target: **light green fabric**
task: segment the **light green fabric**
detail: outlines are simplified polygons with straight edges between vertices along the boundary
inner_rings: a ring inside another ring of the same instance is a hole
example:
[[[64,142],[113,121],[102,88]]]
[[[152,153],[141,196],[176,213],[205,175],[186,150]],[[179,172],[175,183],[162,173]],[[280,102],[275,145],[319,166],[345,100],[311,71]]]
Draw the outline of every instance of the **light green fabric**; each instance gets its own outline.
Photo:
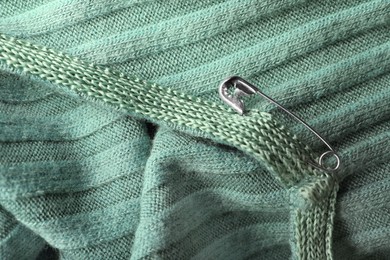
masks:
[[[0,259],[26,259],[43,258],[54,250],[63,259],[341,259],[385,259],[390,253],[390,197],[389,193],[390,177],[390,1],[297,1],[212,0],[206,1],[84,1],[80,0],[28,1],[0,1]],[[318,157],[326,149],[315,136],[259,96],[245,97],[247,113],[241,117],[218,98],[218,84],[230,75],[240,75],[303,118],[330,141],[340,153],[342,168],[335,175],[316,170],[307,163],[308,157]]]

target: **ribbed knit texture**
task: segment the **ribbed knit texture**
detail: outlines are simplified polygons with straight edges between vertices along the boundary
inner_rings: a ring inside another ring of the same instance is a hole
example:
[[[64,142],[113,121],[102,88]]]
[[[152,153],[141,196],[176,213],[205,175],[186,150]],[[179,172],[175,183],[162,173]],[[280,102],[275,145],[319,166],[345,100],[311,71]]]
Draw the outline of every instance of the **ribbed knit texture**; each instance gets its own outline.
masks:
[[[297,1],[212,0],[206,1],[102,1],[62,0],[14,1],[0,3],[0,85],[0,259],[32,259],[44,256],[49,245],[64,259],[287,259],[337,259],[360,258],[385,259],[390,253],[390,193],[390,1]],[[306,158],[320,155],[325,149],[319,140],[307,130],[258,96],[245,98],[247,113],[243,118],[220,101],[217,91],[218,83],[230,75],[240,75],[298,114],[336,146],[342,160],[342,168],[335,177],[313,169]],[[151,134],[149,121],[157,125],[156,132]]]

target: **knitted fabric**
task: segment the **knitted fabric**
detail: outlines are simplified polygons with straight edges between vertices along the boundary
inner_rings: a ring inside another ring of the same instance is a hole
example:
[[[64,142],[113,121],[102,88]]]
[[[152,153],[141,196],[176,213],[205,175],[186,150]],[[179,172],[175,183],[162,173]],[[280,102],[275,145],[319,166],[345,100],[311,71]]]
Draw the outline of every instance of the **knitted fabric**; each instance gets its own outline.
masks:
[[[389,178],[390,132],[390,1],[383,1],[256,1],[252,0],[164,1],[102,1],[61,0],[19,1],[0,2],[0,259],[29,259],[50,257],[54,252],[64,259],[287,259],[308,259],[385,258],[390,252]],[[218,98],[218,83],[230,75],[240,75],[303,118],[329,140],[339,152],[343,167],[334,175],[312,167],[307,161],[317,158],[325,149],[313,134],[258,96],[245,97],[246,113],[241,117]],[[152,124],[157,125],[154,134]]]

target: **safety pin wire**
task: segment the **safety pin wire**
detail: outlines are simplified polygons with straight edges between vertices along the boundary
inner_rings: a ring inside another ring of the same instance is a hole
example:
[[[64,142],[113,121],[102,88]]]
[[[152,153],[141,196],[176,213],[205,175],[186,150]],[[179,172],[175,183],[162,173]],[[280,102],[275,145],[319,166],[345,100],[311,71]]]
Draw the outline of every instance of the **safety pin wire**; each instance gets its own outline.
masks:
[[[243,102],[239,98],[240,96],[245,95],[257,94],[261,96],[281,109],[290,116],[297,121],[302,124],[314,134],[322,143],[326,145],[329,150],[321,154],[318,160],[318,164],[309,161],[310,164],[316,168],[330,172],[336,171],[340,166],[340,158],[330,144],[314,129],[310,126],[304,121],[292,112],[287,109],[272,98],[262,92],[256,87],[250,83],[243,79],[237,76],[232,76],[223,81],[220,85],[219,92],[221,99],[231,106],[239,113],[243,115],[244,110],[244,106]],[[336,161],[336,165],[332,168],[327,167],[326,169],[323,165],[324,158],[331,155],[335,156]],[[232,85],[236,88],[234,93],[234,97],[231,97],[227,92],[227,90],[230,85]]]

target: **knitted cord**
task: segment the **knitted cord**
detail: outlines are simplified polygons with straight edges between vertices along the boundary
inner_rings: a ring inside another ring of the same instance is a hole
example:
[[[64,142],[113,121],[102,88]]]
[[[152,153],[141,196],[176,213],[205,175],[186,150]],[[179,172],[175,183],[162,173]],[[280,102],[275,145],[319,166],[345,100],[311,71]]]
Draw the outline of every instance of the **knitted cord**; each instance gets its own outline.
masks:
[[[159,124],[167,124],[179,128],[184,126],[194,130],[199,130],[206,133],[215,139],[232,145],[248,153],[265,163],[266,167],[286,186],[290,187],[308,175],[323,175],[306,162],[313,157],[299,140],[273,119],[269,113],[252,111],[246,116],[240,116],[215,103],[204,101],[198,98],[133,77],[102,68],[93,64],[89,64],[61,53],[4,35],[0,35],[0,60],[15,68],[55,84],[59,84],[68,88],[85,97],[102,101],[113,106],[118,109],[123,109],[133,115],[150,120]]]
[[[335,208],[337,192],[339,187],[337,182],[330,178],[315,178],[315,180],[305,181],[303,185],[291,189],[290,197],[291,209],[291,231],[290,242],[292,250],[292,259],[333,259],[333,249],[332,245],[333,237],[333,227],[335,212]],[[327,189],[327,194],[323,198],[321,202],[315,203],[310,203],[306,198],[308,190],[321,193],[325,191],[322,186],[327,181],[326,187],[332,187]]]

